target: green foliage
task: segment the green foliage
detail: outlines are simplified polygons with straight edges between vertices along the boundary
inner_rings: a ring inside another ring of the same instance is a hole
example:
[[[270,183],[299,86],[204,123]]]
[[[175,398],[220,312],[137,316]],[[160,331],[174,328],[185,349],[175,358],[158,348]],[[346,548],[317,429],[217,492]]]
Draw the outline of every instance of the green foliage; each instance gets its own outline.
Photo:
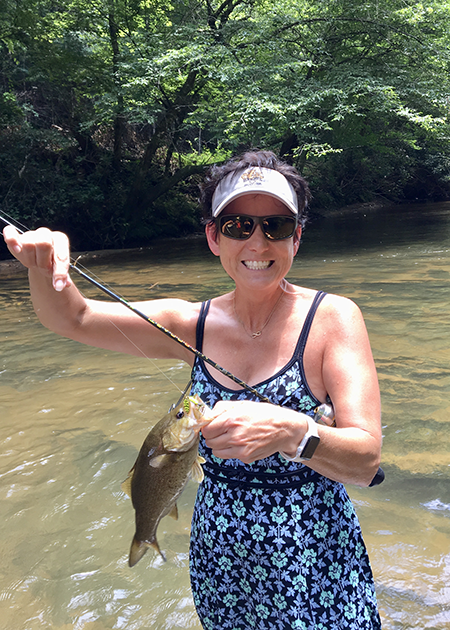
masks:
[[[448,71],[448,7],[442,3],[434,7],[404,3],[364,3],[344,1],[332,3],[277,3],[265,14],[259,30],[253,29],[253,42],[241,47],[239,72],[231,77],[230,92],[234,95],[233,118],[222,115],[223,129],[217,132],[228,138],[245,138],[248,144],[285,148],[286,155],[301,168],[313,185],[316,202],[339,204],[365,200],[376,194],[399,200],[404,196],[404,190],[431,147],[438,145],[448,156]],[[436,187],[431,185],[429,195],[436,195]]]
[[[316,206],[339,205],[369,200],[378,195],[393,200],[448,197],[450,153],[448,113],[450,6],[447,2],[324,0],[171,0],[68,0],[60,4],[44,0],[0,1],[0,190],[2,207],[31,224],[47,223],[69,231],[78,248],[127,246],[178,230],[182,234],[199,228],[193,186],[206,167],[248,147],[272,148],[297,165],[311,182]]]

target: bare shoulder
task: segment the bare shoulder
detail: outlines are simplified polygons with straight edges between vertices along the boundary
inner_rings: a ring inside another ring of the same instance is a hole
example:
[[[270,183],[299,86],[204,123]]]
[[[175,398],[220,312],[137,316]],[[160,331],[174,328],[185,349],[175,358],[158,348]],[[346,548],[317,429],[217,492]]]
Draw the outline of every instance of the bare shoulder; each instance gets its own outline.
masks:
[[[330,293],[326,293],[320,304],[315,318],[315,322],[320,323],[320,326],[331,326],[335,331],[337,327],[347,327],[353,325],[357,321],[363,322],[362,312],[355,302],[346,297]],[[299,312],[304,313],[312,303],[317,294],[316,290],[291,285],[292,289],[291,294],[295,295],[297,302]]]
[[[129,326],[130,330],[141,331],[151,344],[153,334],[145,320],[151,323],[155,322],[191,344],[195,341],[195,332],[201,304],[177,298],[163,298],[154,300],[137,302],[132,303],[133,310],[138,311],[143,317],[139,318],[130,310],[124,309],[121,304],[95,301],[91,303],[93,311],[101,315],[107,315],[109,320],[113,319],[120,326]]]
[[[359,307],[354,301],[346,297],[334,294],[327,294],[323,300],[320,308],[321,318],[325,324],[332,326],[334,330],[339,329],[344,329],[352,328],[357,324],[364,325],[363,316]]]
[[[331,293],[327,293],[324,299],[323,303],[330,309],[334,310],[336,314],[343,313],[345,316],[353,312],[361,312],[359,307],[354,301],[347,297]]]
[[[200,311],[201,306],[201,302],[192,302],[177,298],[164,298],[147,302],[135,303],[134,306],[142,311],[151,318],[156,320],[164,326],[179,334],[183,331],[189,333],[196,325]]]
[[[168,315],[172,314],[177,317],[183,318],[183,316],[188,316],[192,311],[199,310],[200,306],[200,303],[191,302],[183,299],[175,298],[162,298],[158,299],[138,302],[133,302],[133,306],[137,308],[141,308],[144,310],[163,313]]]
[[[370,365],[372,370],[373,360],[369,337],[362,313],[357,304],[351,300],[341,296],[330,294],[325,297],[319,310],[320,314],[318,335],[316,335],[323,353],[323,368],[333,372],[338,368],[341,373],[352,366],[353,374],[366,370]]]
[[[321,302],[314,319],[314,323],[311,333],[312,340],[318,352],[322,352],[323,357],[334,357],[334,353],[342,351],[349,352],[359,352],[364,348],[369,349],[369,339],[362,313],[357,304],[350,299],[336,294],[327,294]]]

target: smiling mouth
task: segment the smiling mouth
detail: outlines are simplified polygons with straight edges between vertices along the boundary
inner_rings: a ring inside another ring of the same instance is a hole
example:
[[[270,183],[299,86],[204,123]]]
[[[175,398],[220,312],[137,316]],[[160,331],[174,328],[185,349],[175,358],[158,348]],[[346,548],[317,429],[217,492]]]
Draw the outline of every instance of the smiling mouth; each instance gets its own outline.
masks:
[[[245,265],[248,269],[255,270],[262,270],[266,269],[272,265],[273,261],[257,261],[245,260],[247,261],[243,261],[244,267]]]

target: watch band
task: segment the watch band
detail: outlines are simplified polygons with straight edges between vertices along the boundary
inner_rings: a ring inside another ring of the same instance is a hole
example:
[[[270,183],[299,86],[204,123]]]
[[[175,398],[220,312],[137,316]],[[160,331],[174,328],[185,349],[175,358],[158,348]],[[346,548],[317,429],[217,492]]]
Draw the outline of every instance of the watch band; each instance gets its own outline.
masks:
[[[292,458],[285,453],[280,451],[280,455],[286,460],[295,462],[308,461],[311,459],[316,449],[320,442],[320,436],[319,438],[316,422],[308,416],[306,416],[308,428],[296,451],[296,455]]]

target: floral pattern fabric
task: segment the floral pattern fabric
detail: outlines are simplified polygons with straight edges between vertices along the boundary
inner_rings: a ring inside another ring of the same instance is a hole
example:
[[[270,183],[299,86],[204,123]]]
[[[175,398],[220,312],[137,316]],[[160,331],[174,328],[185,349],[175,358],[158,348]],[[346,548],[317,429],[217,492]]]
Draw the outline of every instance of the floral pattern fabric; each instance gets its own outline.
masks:
[[[205,459],[205,478],[199,488],[192,521],[190,556],[191,583],[195,605],[203,627],[207,630],[376,630],[381,629],[372,574],[358,519],[344,486],[319,474],[300,463],[288,462],[278,453],[249,465],[235,459],[223,460],[215,457],[201,438],[200,453]],[[309,325],[304,326],[294,356],[288,365],[271,379],[255,388],[276,404],[292,408],[312,416],[319,402],[309,390],[303,375],[302,354],[317,303],[313,303]],[[252,393],[227,389],[212,378],[202,361],[197,358],[192,371],[192,394],[198,394],[211,408],[219,400],[256,400]]]

